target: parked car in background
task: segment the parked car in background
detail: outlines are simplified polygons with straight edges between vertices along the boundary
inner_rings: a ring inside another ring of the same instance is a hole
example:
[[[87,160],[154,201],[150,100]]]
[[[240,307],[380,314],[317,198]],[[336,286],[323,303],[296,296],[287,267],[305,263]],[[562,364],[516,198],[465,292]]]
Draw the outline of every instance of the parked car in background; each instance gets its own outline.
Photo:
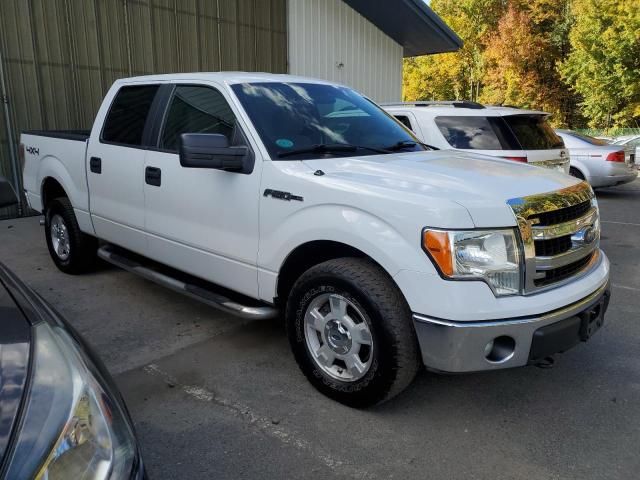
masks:
[[[441,149],[456,149],[554,169],[565,173],[569,173],[569,161],[568,154],[561,139],[555,133],[547,121],[548,114],[544,112],[507,107],[485,106],[474,102],[455,101],[451,102],[417,102],[390,104],[383,104],[384,108],[418,136],[425,143]]]
[[[631,150],[632,154],[634,155],[634,159],[636,167],[640,168],[640,134],[635,135],[630,135],[618,137],[614,139],[609,143],[616,145],[624,146],[627,151]]]
[[[587,181],[594,187],[609,187],[631,182],[637,178],[638,172],[635,166],[635,151],[630,147],[626,148],[622,145],[613,145],[604,140],[598,139],[569,130],[555,130],[562,139],[569,150],[570,158],[570,174],[576,177]]]
[[[401,392],[412,381],[422,364],[442,372],[469,372],[532,365],[590,338],[601,327],[609,297],[609,261],[599,247],[600,232],[599,209],[589,184],[555,171],[453,150],[432,151],[373,102],[348,87],[310,78],[256,73],[221,72],[149,76],[117,80],[107,94],[89,134],[48,131],[23,133],[24,181],[29,206],[45,214],[45,235],[51,257],[60,270],[75,274],[89,269],[95,256],[239,317],[261,320],[283,315],[292,351],[303,373],[320,392],[348,405],[362,407],[382,402]],[[548,145],[560,142],[538,115],[515,120],[524,132],[546,132]]]
[[[19,280],[13,273],[0,263],[0,470],[2,479],[67,479],[90,480],[125,479],[138,480],[146,478],[132,423],[122,398],[108,372],[92,350],[75,330],[36,293]],[[16,197],[7,181],[0,176],[0,208],[16,202]]]

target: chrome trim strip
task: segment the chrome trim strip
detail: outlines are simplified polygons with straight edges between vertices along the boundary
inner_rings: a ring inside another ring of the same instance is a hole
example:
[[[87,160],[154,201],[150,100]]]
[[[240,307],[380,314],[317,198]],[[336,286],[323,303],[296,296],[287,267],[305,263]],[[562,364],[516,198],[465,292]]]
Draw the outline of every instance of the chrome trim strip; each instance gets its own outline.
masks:
[[[562,159],[561,157],[556,159],[537,161],[530,162],[531,165],[533,165],[545,168],[561,170],[564,172],[568,170],[569,165],[570,161],[569,158]]]
[[[598,247],[597,243],[595,241],[587,246],[575,247],[568,251],[555,256],[540,256],[536,257],[536,271],[543,271],[550,270],[564,266],[579,260],[593,253],[593,251]]]
[[[532,226],[532,236],[534,240],[544,240],[556,238],[576,233],[583,228],[594,224],[598,216],[597,208],[592,208],[583,216],[573,220],[558,224],[547,226]]]

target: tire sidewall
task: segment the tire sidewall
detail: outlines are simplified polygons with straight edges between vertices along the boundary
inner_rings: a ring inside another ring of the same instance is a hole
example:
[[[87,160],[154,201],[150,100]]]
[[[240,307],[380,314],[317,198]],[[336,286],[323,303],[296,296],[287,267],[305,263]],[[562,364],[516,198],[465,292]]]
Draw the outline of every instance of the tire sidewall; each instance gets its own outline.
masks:
[[[73,258],[76,250],[76,245],[74,245],[74,237],[72,234],[72,226],[66,216],[63,208],[57,200],[53,200],[47,209],[45,215],[45,234],[47,246],[51,257],[55,264],[63,271],[71,267]],[[70,248],[70,254],[66,260],[62,260],[57,254],[54,249],[51,236],[51,220],[55,215],[59,215],[64,222],[69,236]]]
[[[294,287],[287,303],[286,321],[290,344],[299,365],[311,383],[324,394],[347,405],[354,406],[365,406],[377,403],[385,397],[395,378],[395,365],[393,361],[396,357],[392,338],[387,330],[379,308],[360,287],[347,279],[335,275],[320,274],[301,279]],[[305,336],[305,325],[304,318],[308,305],[318,296],[327,293],[341,294],[359,308],[370,328],[373,343],[372,364],[364,377],[353,382],[340,381],[327,375],[316,363],[309,352]]]

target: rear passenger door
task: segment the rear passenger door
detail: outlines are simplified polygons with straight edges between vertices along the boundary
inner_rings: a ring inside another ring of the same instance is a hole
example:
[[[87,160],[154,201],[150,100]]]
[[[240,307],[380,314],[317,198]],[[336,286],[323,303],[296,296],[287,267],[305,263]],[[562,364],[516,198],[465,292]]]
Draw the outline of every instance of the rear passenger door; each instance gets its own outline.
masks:
[[[145,165],[146,175],[144,186],[146,213],[145,227],[148,234],[149,254],[151,258],[199,277],[248,295],[257,296],[257,262],[261,159],[257,158],[250,174],[203,168],[186,168],[181,166],[178,154],[180,135],[184,133],[215,133],[227,136],[231,145],[250,145],[225,90],[208,84],[180,84],[174,86],[158,136],[156,149],[149,151]]]
[[[150,117],[159,89],[159,85],[132,85],[120,87],[113,96],[109,105],[104,123],[97,122],[91,135],[87,152],[86,164],[87,178],[90,195],[90,211],[96,235],[100,238],[142,254],[146,253],[146,237],[144,233],[144,164],[146,152],[145,144],[151,122],[146,121]]]

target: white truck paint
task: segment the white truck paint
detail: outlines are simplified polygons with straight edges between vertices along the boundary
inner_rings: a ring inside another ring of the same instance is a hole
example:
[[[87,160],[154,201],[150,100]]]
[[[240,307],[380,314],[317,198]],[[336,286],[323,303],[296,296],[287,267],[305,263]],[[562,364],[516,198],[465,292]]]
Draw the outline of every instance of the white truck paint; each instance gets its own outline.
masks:
[[[65,240],[73,254],[87,247],[70,235],[50,229],[50,216],[61,215],[69,232],[74,230],[73,219],[61,209],[67,197],[85,241],[94,237],[242,295],[285,310],[292,348],[303,371],[317,388],[339,401],[358,406],[379,402],[395,394],[408,384],[417,369],[412,353],[392,349],[419,346],[422,362],[433,370],[463,372],[520,366],[537,362],[552,342],[534,339],[544,327],[555,325],[572,340],[585,339],[601,324],[609,297],[609,261],[599,249],[598,207],[590,187],[577,179],[549,170],[458,151],[425,151],[399,124],[351,90],[328,82],[284,75],[221,73],[161,75],[118,80],[107,94],[90,133],[26,132],[20,139],[25,152],[24,183],[29,206],[47,215],[47,236]],[[512,295],[495,294],[498,281],[476,276],[459,281],[445,274],[424,237],[427,232],[465,231],[472,236],[481,229],[515,238],[510,251],[506,244],[495,251],[484,243],[449,246],[456,265],[463,261],[460,252],[476,252],[498,265],[503,249],[515,258],[517,286]],[[122,88],[157,87],[145,123],[140,146],[106,143],[103,126]],[[219,142],[222,137],[233,146],[207,149],[205,164],[195,169],[188,150],[196,141]],[[244,152],[241,170],[230,171],[206,164],[234,153]],[[552,242],[567,241],[565,251],[535,255],[545,238]],[[179,120],[194,126],[201,114],[214,119],[191,132],[174,121],[173,107]],[[178,134],[208,132],[204,135],[182,135],[180,154],[168,147],[174,127]],[[366,144],[344,151],[351,130]],[[381,137],[376,136],[359,121],[383,126]],[[314,152],[292,153],[297,144],[317,148]],[[334,143],[312,144],[319,132]],[[227,129],[230,121],[235,125],[227,137],[210,133]],[[72,270],[50,251],[60,269]],[[170,287],[180,289],[184,281],[168,281]],[[148,172],[162,172],[157,185]],[[153,279],[154,273],[140,267],[138,272]],[[266,123],[262,117],[265,105],[271,109]],[[319,267],[335,272],[314,275]],[[408,144],[393,147],[398,138]],[[358,272],[357,281],[347,275]],[[393,321],[393,334],[386,328]]]

